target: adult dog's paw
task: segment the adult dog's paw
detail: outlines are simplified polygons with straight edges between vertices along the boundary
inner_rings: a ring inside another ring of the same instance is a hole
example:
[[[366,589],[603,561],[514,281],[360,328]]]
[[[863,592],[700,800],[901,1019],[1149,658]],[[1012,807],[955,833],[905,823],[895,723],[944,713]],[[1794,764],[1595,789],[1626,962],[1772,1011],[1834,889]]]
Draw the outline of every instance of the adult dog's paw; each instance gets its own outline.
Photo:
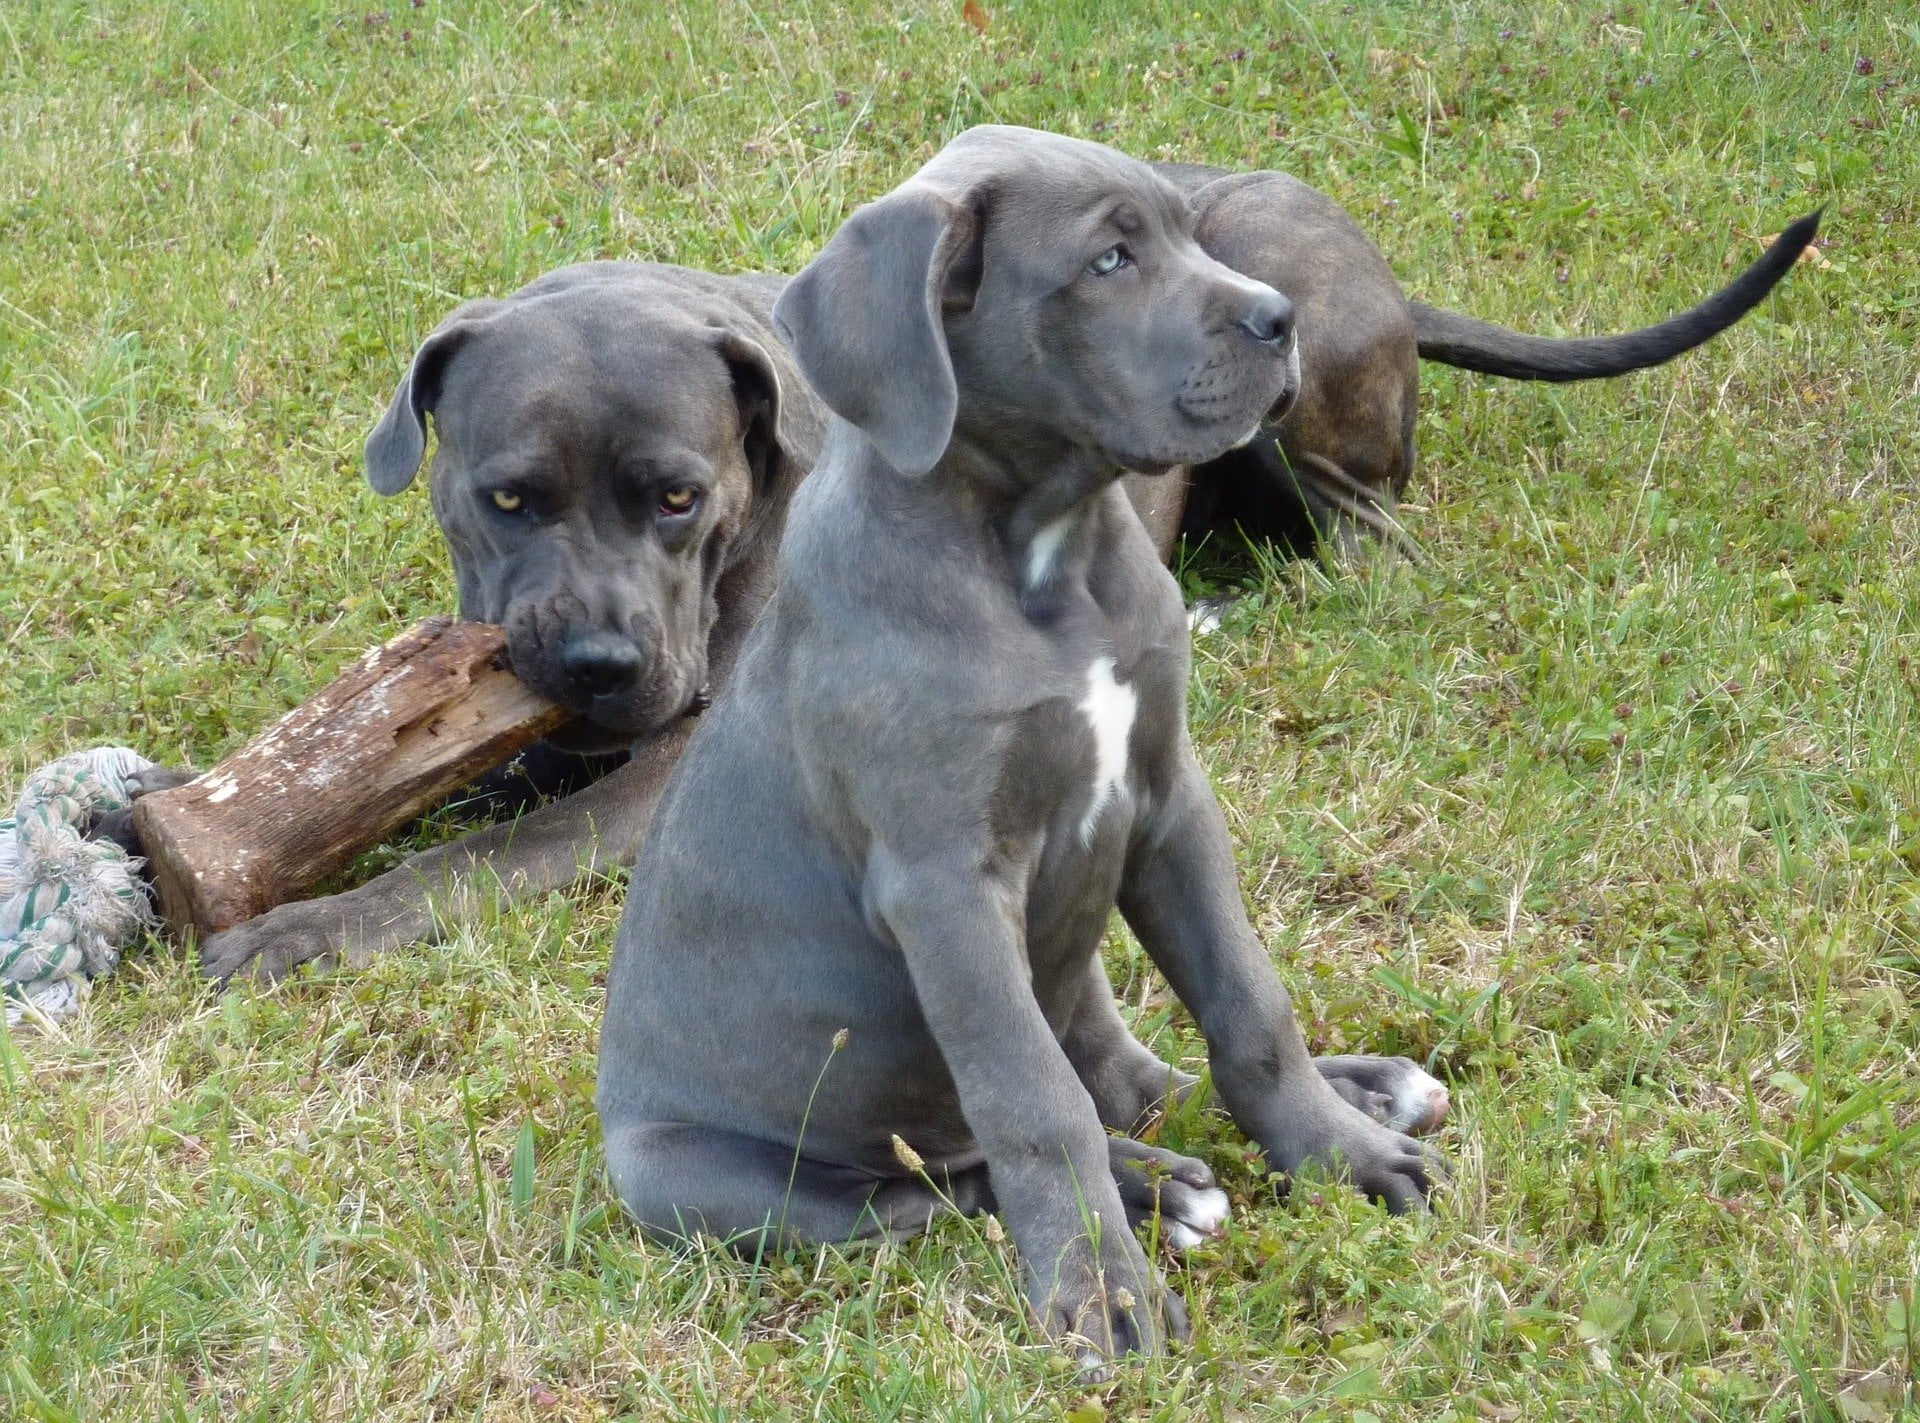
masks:
[[[127,782],[130,798],[134,800],[159,791],[170,790],[186,784],[198,778],[203,772],[193,767],[172,767],[156,764],[132,773]]]
[[[1382,1125],[1415,1137],[1437,1130],[1445,1121],[1451,1105],[1447,1087],[1404,1056],[1345,1055],[1316,1058],[1313,1066],[1342,1099]]]
[[[1162,1241],[1175,1252],[1183,1252],[1219,1233],[1230,1213],[1230,1201],[1205,1162],[1127,1138],[1109,1138],[1110,1164],[1130,1225],[1137,1229],[1159,1213]]]
[[[338,951],[339,912],[316,909],[329,903],[325,899],[286,904],[203,940],[200,947],[201,967],[206,976],[221,984],[244,978],[265,984],[280,980],[299,966]]]

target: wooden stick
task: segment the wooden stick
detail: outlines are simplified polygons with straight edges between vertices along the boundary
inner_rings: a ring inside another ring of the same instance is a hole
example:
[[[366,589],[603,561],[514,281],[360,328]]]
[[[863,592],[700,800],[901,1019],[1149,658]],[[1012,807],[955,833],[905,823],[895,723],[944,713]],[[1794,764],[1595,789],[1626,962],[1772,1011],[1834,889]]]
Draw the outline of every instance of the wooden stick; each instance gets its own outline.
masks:
[[[366,654],[315,695],[225,761],[187,784],[142,797],[133,816],[156,883],[161,915],[174,928],[210,935],[294,899],[451,793],[569,719],[570,714],[527,688],[504,666],[505,632],[501,627],[434,617]]]

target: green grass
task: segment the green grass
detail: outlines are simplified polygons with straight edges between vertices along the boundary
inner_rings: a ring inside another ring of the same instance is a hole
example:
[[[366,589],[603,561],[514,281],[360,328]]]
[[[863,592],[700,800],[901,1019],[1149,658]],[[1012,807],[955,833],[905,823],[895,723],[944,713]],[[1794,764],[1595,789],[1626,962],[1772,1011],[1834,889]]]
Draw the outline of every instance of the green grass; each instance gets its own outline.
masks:
[[[1916,204],[1920,196],[1920,8],[1910,3],[1410,3],[1180,5],[990,0],[984,38],[951,5],[426,3],[389,12],[306,4],[23,0],[0,19],[0,786],[61,750],[123,740],[164,758],[216,758],[316,686],[344,659],[453,596],[424,497],[381,502],[358,479],[358,448],[420,335],[451,305],[582,257],[637,255],[730,269],[800,266],[853,204],[894,184],[959,126],[999,118],[1109,139],[1139,154],[1291,169],[1350,206],[1416,295],[1543,333],[1623,329],[1692,302],[1797,212],[1827,203],[1827,251],[1726,339],[1666,370],[1590,387],[1532,388],[1430,369],[1410,524],[1431,557],[1422,569],[1345,575],[1208,551],[1186,576],[1255,590],[1198,653],[1194,728],[1229,809],[1250,901],[1320,1048],[1382,1047],[1433,1060],[1457,1089],[1453,1183],[1431,1219],[1396,1222],[1334,1190],[1274,1201],[1227,1123],[1195,1113],[1167,1133],[1216,1163],[1242,1201],[1232,1235],[1176,1271],[1200,1322],[1195,1346],[1090,1393],[1024,1327],[1001,1246],[960,1225],[899,1249],[748,1264],[643,1246],[611,1205],[591,1105],[594,1037],[618,894],[553,897],[370,972],[216,997],[174,947],[138,951],[65,1030],[0,1045],[0,1414],[24,1419],[753,1417],[1579,1419],[1890,1418],[1914,1368],[1920,1245],[1920,803]],[[1123,942],[1111,964],[1160,1049],[1196,1060],[1193,1028]]]

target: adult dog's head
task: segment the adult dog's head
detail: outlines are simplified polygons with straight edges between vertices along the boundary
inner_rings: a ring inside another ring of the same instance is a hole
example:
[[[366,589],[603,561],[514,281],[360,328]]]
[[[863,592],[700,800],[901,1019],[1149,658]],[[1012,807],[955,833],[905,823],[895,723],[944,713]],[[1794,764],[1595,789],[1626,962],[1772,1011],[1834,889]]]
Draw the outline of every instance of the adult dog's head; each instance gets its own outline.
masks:
[[[933,468],[956,439],[995,455],[1006,468],[1042,470],[1073,450],[1091,453],[1111,467],[1155,473],[1213,458],[1253,435],[1262,420],[1282,414],[1300,384],[1290,301],[1211,258],[1194,241],[1196,216],[1186,196],[1148,166],[1098,144],[1021,128],[984,126],[960,135],[900,189],[855,213],[776,304],[775,320],[821,399],[864,433],[891,466],[912,475]]]
[[[719,583],[805,468],[784,444],[781,401],[800,381],[761,316],[770,290],[742,296],[721,280],[670,268],[600,262],[548,275],[506,301],[472,301],[450,314],[422,345],[367,445],[367,478],[376,491],[391,496],[409,487],[424,457],[429,412],[439,441],[431,472],[432,507],[451,548],[463,617],[505,624],[515,674],[582,718],[554,739],[580,750],[612,750],[685,714],[696,705],[708,678],[708,639],[717,615]]]

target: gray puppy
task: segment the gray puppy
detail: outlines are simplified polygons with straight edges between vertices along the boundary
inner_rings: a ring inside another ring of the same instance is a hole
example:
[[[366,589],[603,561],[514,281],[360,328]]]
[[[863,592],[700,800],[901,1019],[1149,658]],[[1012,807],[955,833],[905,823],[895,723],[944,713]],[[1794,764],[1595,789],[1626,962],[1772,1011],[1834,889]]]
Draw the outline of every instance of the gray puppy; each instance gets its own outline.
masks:
[[[835,420],[816,470],[794,499],[773,593],[726,691],[692,738],[641,850],[616,948],[602,1038],[598,1099],[612,1179],[632,1215],[654,1232],[825,1241],[915,1232],[946,1209],[1001,1211],[1025,1262],[1030,1302],[1047,1332],[1099,1354],[1158,1350],[1186,1315],[1127,1227],[1155,1206],[1190,1235],[1217,1227],[1226,1205],[1202,1163],[1104,1133],[1106,1060],[1135,1051],[1107,994],[1096,949],[1116,905],[1200,1025],[1219,1097],[1277,1170],[1333,1166],[1398,1212],[1418,1206],[1430,1187],[1423,1149],[1344,1102],[1311,1061],[1285,991],[1243,908],[1225,822],[1186,735],[1187,627],[1179,593],[1118,481],[1211,459],[1247,439],[1298,390],[1291,302],[1203,253],[1187,198],[1149,167],[1098,145],[1017,128],[981,127],[960,136],[901,189],[855,213],[775,305],[775,320]]]

